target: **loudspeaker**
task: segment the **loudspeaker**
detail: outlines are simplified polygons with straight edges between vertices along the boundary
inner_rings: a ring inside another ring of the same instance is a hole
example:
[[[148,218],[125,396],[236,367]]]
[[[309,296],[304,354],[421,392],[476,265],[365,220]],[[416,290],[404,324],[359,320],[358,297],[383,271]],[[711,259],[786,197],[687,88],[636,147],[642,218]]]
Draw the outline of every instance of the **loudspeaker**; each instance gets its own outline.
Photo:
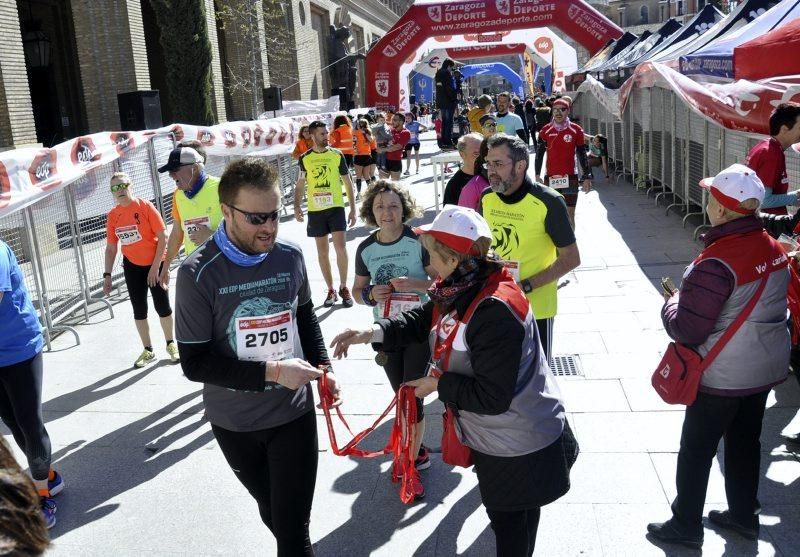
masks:
[[[416,95],[412,94],[409,97],[409,101],[411,105],[416,104]]]
[[[135,91],[118,94],[118,101],[121,129],[125,131],[136,131],[159,128],[163,126],[159,91]]]
[[[331,88],[331,96],[338,96],[340,101],[339,102],[339,110],[348,110],[347,103],[347,90],[344,86],[339,88]]]
[[[280,87],[272,86],[263,89],[264,110],[267,111],[275,111],[282,110],[282,95]]]

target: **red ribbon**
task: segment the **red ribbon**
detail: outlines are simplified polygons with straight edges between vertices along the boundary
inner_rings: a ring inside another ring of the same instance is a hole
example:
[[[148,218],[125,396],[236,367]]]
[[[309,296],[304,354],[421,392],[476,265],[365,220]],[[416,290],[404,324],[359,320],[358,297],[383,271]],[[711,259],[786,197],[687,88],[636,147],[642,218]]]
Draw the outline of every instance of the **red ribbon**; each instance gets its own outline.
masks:
[[[402,502],[408,504],[414,501],[416,495],[422,493],[422,486],[419,475],[414,464],[417,455],[413,453],[413,439],[416,431],[417,415],[416,399],[414,395],[414,387],[403,385],[384,411],[370,427],[354,435],[339,406],[335,408],[336,414],[352,437],[343,447],[339,447],[333,426],[331,408],[334,398],[327,381],[327,377],[324,373],[318,382],[318,387],[321,405],[325,417],[332,450],[335,455],[371,458],[388,454],[393,454],[392,483],[400,482],[400,497]],[[383,449],[376,451],[366,451],[356,446],[375,430],[385,417],[396,407],[395,417],[389,439]]]

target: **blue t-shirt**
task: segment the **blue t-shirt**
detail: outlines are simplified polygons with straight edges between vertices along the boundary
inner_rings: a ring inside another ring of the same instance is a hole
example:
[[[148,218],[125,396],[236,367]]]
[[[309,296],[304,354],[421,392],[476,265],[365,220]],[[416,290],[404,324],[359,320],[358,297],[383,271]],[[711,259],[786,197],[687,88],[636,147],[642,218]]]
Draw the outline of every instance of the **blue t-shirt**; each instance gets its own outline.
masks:
[[[419,144],[420,142],[419,136],[420,132],[421,124],[417,121],[412,121],[412,122],[405,124],[405,128],[410,132],[411,138],[408,144],[411,145]]]
[[[430,263],[429,255],[419,242],[416,235],[410,227],[404,226],[403,234],[396,241],[389,243],[382,243],[377,240],[377,233],[373,233],[358,246],[355,261],[357,275],[370,277],[372,285],[389,285],[390,279],[404,276],[411,278],[427,280],[428,276],[425,269]],[[375,319],[381,318],[384,307],[380,304],[372,309]],[[420,296],[420,301],[424,303],[429,299],[423,292]]]
[[[40,324],[23,279],[23,275],[13,251],[6,243],[0,240],[0,291],[3,295],[0,305],[0,367],[9,366],[33,358],[43,349],[43,338]]]
[[[502,133],[513,136],[517,136],[517,130],[524,130],[525,126],[521,118],[516,114],[512,112],[509,112],[502,116],[497,113],[495,114],[496,126],[496,133]]]

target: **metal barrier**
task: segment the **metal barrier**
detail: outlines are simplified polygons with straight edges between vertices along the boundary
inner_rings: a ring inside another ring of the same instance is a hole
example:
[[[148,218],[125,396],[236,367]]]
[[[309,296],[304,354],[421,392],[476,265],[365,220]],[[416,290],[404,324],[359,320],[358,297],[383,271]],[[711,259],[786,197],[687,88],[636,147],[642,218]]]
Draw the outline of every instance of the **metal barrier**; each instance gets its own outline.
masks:
[[[99,308],[113,316],[113,307],[102,295],[102,275],[105,269],[106,218],[115,203],[108,189],[111,175],[117,171],[126,172],[131,178],[134,196],[152,201],[168,225],[173,224],[172,209],[175,182],[166,174],[157,173],[157,168],[165,163],[175,143],[172,134],[156,136],[110,164],[91,170],[81,179],[37,203],[0,219],[0,238],[10,246],[20,263],[26,284],[44,330],[48,350],[54,333],[69,331],[75,336],[76,343],[80,344],[79,334],[71,325],[87,320]],[[298,167],[288,154],[268,157],[279,173],[284,206],[291,205]],[[205,167],[209,174],[218,176],[233,158],[208,155]],[[124,281],[121,265],[116,260],[112,273],[112,282],[117,289]]]

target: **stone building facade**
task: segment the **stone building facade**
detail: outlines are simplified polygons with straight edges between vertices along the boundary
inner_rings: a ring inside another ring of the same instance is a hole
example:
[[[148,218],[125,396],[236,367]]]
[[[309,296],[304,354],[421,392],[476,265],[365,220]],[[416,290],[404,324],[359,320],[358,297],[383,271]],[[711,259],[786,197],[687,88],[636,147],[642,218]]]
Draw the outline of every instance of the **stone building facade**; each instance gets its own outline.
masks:
[[[149,0],[0,0],[0,32],[4,38],[0,56],[0,150],[37,144],[51,145],[78,135],[120,128],[117,93],[164,88],[164,57],[170,56],[159,47],[159,32]],[[213,109],[218,122],[253,118],[263,111],[263,87],[281,86],[284,99],[325,99],[331,94],[328,74],[327,41],[330,24],[349,25],[352,34],[350,46],[363,54],[370,43],[383,35],[406,10],[411,0],[196,0],[198,10],[203,8],[212,55]],[[355,96],[358,103],[364,98],[363,60],[359,64],[360,86]],[[170,123],[170,108],[161,94],[164,123]]]

